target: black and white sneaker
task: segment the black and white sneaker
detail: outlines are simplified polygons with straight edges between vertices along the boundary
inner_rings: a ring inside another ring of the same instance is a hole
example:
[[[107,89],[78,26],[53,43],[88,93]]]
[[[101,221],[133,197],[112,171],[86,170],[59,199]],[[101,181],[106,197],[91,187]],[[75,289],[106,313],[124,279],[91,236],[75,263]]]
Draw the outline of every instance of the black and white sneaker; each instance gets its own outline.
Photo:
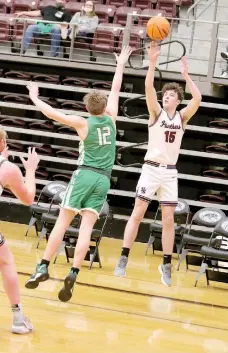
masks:
[[[64,285],[62,289],[60,291],[58,295],[58,297],[62,302],[66,302],[70,300],[72,296],[75,282],[76,282],[77,274],[71,270],[67,277],[66,277],[64,281]]]

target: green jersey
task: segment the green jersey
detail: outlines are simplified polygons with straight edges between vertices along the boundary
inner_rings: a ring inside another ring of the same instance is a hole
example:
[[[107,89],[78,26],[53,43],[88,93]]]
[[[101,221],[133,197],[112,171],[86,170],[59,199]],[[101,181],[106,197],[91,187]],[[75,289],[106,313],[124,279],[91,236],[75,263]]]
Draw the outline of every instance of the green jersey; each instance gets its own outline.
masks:
[[[115,160],[116,133],[115,125],[110,116],[97,117],[95,116],[91,116],[87,119],[88,125],[88,134],[85,140],[80,142],[79,149],[79,153],[78,166],[86,166],[91,168],[98,169],[107,173],[111,173]]]

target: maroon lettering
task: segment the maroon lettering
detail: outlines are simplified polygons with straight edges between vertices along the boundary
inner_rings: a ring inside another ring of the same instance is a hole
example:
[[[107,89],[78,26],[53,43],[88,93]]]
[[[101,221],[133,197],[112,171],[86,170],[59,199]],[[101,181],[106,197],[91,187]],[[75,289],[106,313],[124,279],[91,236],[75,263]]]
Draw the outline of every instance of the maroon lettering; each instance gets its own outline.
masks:
[[[160,127],[163,127],[167,129],[181,129],[181,125],[175,125],[174,123],[168,124],[164,119],[161,123]]]

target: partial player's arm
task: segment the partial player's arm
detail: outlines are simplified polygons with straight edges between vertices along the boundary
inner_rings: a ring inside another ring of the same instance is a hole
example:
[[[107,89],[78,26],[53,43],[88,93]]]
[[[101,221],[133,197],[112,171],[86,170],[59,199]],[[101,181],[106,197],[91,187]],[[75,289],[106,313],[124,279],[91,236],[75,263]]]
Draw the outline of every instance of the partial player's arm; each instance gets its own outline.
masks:
[[[182,74],[185,79],[190,91],[192,98],[186,107],[181,110],[180,112],[181,116],[182,114],[183,122],[184,127],[190,119],[197,111],[200,105],[202,98],[201,94],[198,88],[194,82],[192,80],[188,73],[188,69],[187,58],[183,56],[182,61],[182,66],[181,70]]]
[[[153,122],[156,117],[160,114],[161,108],[160,104],[158,103],[156,89],[155,91],[154,84],[154,76],[157,60],[159,53],[157,45],[155,42],[151,42],[148,52],[149,64],[149,68],[146,77],[145,83],[146,101],[150,117],[150,120]]]
[[[19,12],[14,15],[17,17],[21,17],[25,16],[30,17],[40,17],[41,15],[41,11],[39,10],[35,11],[25,11]]]
[[[23,179],[22,173],[18,167],[14,164],[7,161],[7,165],[5,171],[5,176],[3,175],[3,182],[2,180],[3,187],[10,189],[15,196],[24,204],[30,206],[34,200],[36,191],[35,178],[35,172],[37,168],[39,162],[39,158],[37,154],[34,149],[29,148],[27,161],[23,158],[20,158],[26,170],[25,181]]]
[[[122,85],[123,73],[125,65],[128,60],[129,56],[130,56],[132,51],[130,47],[128,47],[128,46],[124,48],[119,56],[115,53],[114,52],[117,61],[117,65],[114,77],[112,82],[112,86],[111,91],[108,98],[107,106],[106,110],[107,114],[111,116],[113,121],[116,122],[117,117],[118,113],[119,99],[119,93]]]
[[[83,118],[79,116],[73,115],[66,115],[58,111],[47,104],[38,98],[39,93],[37,84],[33,82],[30,82],[27,87],[29,91],[29,94],[30,98],[37,107],[45,116],[62,124],[70,126],[76,129],[84,128],[87,124],[86,119]]]

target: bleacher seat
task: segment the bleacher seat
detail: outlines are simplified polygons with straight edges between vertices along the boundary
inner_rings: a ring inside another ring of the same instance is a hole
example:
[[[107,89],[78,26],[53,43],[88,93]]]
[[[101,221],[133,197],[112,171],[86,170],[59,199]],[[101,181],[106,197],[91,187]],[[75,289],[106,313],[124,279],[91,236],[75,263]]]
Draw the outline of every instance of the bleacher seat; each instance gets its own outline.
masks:
[[[157,2],[156,9],[163,10],[165,10],[167,14],[168,17],[171,17],[176,18],[177,12],[177,1],[175,0],[157,0]]]
[[[10,35],[10,23],[8,19],[4,20],[1,16],[0,21],[0,42],[6,42],[10,41],[11,36]]]
[[[62,109],[77,110],[85,110],[86,108],[85,109],[85,104],[83,102],[79,102],[68,100],[65,101],[61,103],[61,107]]]
[[[32,79],[31,78],[31,74],[30,73],[26,73],[18,71],[17,71],[12,70],[5,72],[3,76],[3,77],[11,79],[28,80]]]
[[[41,0],[38,5],[38,9],[41,10],[46,7],[49,6],[56,6],[56,1],[54,0]]]
[[[0,0],[0,13],[6,14],[7,10],[7,6],[8,8],[7,4],[7,0]]]
[[[106,0],[106,4],[109,5],[113,5],[117,7],[128,6],[128,0]]]
[[[119,24],[116,28],[114,24],[108,24],[104,23],[106,24],[99,24],[95,33],[91,47],[93,51],[114,53],[117,43],[117,39],[120,33]]]
[[[89,86],[89,82],[86,80],[81,79],[74,77],[67,77],[63,79],[61,83],[64,85],[75,86],[83,87],[87,88]]]
[[[1,123],[1,125],[6,126],[17,127],[21,128],[25,128],[26,126],[26,122],[24,120],[16,118],[17,119],[4,118],[4,119],[0,119]],[[1,115],[0,117],[1,118]]]
[[[11,8],[11,12],[12,14],[16,12],[24,11],[28,11],[37,10],[38,4],[39,4],[39,0],[13,0],[12,6]]]
[[[63,149],[56,151],[56,156],[60,158],[65,158],[77,160],[78,156],[79,156],[79,152],[77,151],[65,150],[67,149]]]
[[[166,11],[165,10],[153,9],[144,9],[143,11],[142,9],[141,15],[146,16],[144,17],[139,16],[139,25],[144,26],[142,25],[146,25],[148,21],[151,17],[160,16],[166,17],[167,15]]]
[[[53,154],[53,150],[51,146],[49,145],[44,145],[40,146],[33,146],[36,147],[36,152],[40,155],[45,155],[52,156]]]
[[[111,82],[103,81],[96,81],[91,83],[93,89],[106,89],[111,90],[112,84]]]
[[[142,47],[142,41],[146,36],[146,31],[145,27],[135,26],[131,28],[130,38],[129,45],[131,46],[132,50],[136,51],[137,49],[137,52],[134,52],[133,55],[141,55]],[[119,38],[118,48],[117,51],[120,52],[121,52],[123,40],[124,33],[123,30]]]
[[[57,84],[59,83],[59,76],[57,75],[38,74],[37,74],[32,77],[32,81],[40,82],[44,82],[48,83]],[[50,99],[49,100],[50,102]]]
[[[138,8],[134,7],[126,7],[122,6],[117,9],[117,10],[114,17],[114,23],[117,24],[124,26],[126,25],[127,17],[128,14],[132,14],[136,16],[140,14],[141,12],[142,11]]]
[[[133,7],[137,7],[141,9],[142,10],[146,9],[150,9],[152,8],[152,4],[151,0],[132,0],[131,6]]]
[[[68,1],[65,8],[73,15],[76,13],[81,11],[83,4],[84,3],[72,1]]]
[[[97,4],[95,7],[95,11],[99,19],[99,23],[103,23],[107,22],[107,23],[111,22],[111,18],[113,18],[116,11],[116,6],[114,5],[105,5]]]
[[[194,0],[181,0],[181,6],[191,6],[194,2]]]
[[[6,102],[16,103],[23,104],[29,104],[29,97],[15,94],[8,94],[3,96],[2,100]]]
[[[55,129],[55,125],[50,121],[44,121],[43,123],[39,122],[32,122],[29,124],[29,128],[33,130],[50,131],[54,131]]]

